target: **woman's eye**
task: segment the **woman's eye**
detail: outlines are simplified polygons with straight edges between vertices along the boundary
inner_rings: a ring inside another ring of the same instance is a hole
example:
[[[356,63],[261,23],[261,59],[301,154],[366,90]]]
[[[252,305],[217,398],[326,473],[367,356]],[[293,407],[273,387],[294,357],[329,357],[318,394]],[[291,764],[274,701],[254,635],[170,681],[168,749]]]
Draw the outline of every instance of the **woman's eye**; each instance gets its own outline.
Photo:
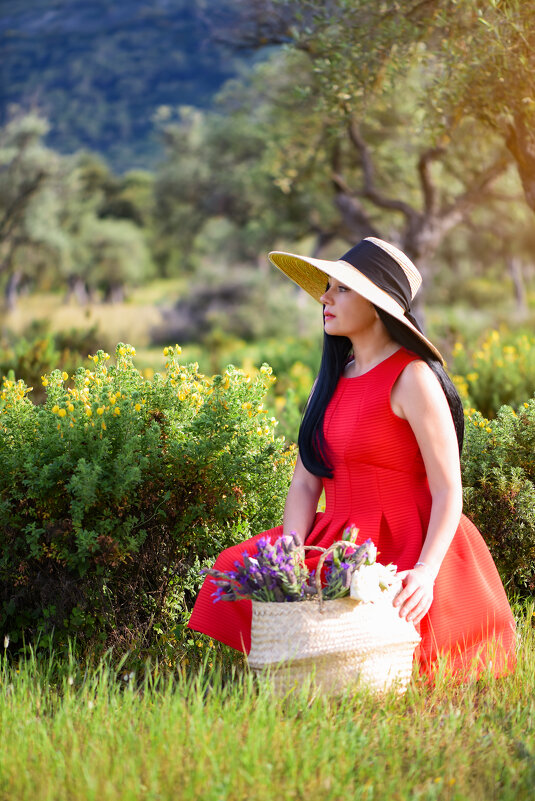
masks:
[[[340,285],[339,284],[338,289],[340,292],[344,292],[348,291],[348,287],[347,287]]]

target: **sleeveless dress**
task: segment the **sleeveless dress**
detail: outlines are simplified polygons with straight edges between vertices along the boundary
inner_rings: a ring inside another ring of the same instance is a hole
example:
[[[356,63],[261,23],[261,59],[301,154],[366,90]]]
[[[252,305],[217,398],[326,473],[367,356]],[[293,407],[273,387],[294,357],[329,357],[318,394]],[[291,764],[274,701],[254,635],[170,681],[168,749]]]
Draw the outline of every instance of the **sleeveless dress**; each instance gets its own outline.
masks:
[[[355,377],[341,377],[325,413],[324,432],[333,468],[333,479],[323,479],[326,501],[325,512],[318,512],[305,544],[325,548],[340,538],[345,528],[353,523],[359,530],[358,542],[371,538],[378,550],[378,560],[384,564],[395,563],[399,571],[411,569],[418,560],[430,517],[431,497],[421,453],[409,423],[393,414],[390,403],[391,389],[402,371],[417,356],[402,348],[365,374]],[[460,678],[476,667],[476,672],[489,667],[495,675],[504,675],[515,666],[515,625],[502,583],[484,540],[474,525],[463,515],[436,579],[432,606],[419,625],[422,640],[416,654],[422,674],[432,675],[438,655],[446,656],[448,668]],[[246,653],[250,651],[251,601],[213,602],[211,595],[215,588],[209,576],[200,590],[188,626]],[[268,535],[273,541],[283,533],[279,526],[223,551],[213,566],[222,571],[233,569],[235,560],[241,561],[244,552],[254,553],[257,538]],[[313,551],[306,559],[307,566],[314,568],[320,554]]]

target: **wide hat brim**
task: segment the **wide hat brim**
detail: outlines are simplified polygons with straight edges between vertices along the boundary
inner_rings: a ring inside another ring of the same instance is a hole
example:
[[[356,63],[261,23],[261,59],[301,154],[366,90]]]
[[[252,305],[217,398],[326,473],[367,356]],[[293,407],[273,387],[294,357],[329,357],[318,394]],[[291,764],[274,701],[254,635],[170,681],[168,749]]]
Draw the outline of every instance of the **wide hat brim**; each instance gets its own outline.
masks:
[[[444,363],[444,359],[438,350],[413,324],[405,315],[404,310],[398,302],[352,265],[342,260],[333,261],[301,256],[281,251],[273,251],[268,254],[270,262],[321,304],[321,297],[325,291],[330,276],[356,292],[374,305],[385,311],[404,325],[423,342],[434,356]]]

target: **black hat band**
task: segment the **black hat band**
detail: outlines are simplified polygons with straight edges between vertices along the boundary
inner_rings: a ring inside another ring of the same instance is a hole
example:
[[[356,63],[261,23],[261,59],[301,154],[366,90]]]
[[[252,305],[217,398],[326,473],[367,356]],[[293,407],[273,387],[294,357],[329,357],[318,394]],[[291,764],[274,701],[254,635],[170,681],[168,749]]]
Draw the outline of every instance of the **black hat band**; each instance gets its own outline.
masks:
[[[371,281],[379,288],[388,293],[405,311],[409,311],[412,298],[411,286],[401,265],[382,248],[367,240],[362,240],[345,254],[340,259],[354,267]]]

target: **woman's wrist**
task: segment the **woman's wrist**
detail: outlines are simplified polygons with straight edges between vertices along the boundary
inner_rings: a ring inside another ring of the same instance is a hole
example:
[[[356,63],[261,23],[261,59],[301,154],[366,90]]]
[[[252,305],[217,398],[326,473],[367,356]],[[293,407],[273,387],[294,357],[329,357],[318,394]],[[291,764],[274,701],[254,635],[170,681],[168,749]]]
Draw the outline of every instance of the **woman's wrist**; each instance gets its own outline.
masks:
[[[437,574],[438,571],[436,571],[426,562],[419,560],[415,563],[414,568],[421,567],[423,567],[428,573],[432,578],[434,583],[436,578]]]

